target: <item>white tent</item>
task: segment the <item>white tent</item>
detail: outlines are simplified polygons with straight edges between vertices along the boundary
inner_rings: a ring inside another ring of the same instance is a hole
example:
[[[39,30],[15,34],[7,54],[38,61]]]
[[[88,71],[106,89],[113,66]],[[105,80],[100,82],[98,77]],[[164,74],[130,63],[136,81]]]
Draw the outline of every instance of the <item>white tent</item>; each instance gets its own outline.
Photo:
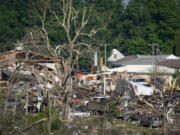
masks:
[[[165,59],[180,59],[172,54],[170,55]]]

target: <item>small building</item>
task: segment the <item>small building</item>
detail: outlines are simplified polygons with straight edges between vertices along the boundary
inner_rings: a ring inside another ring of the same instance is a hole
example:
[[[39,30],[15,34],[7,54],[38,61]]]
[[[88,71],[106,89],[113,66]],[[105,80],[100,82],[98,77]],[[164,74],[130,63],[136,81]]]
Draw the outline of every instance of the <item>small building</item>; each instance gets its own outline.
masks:
[[[180,59],[168,59],[163,61],[162,61],[158,63],[158,65],[163,66],[170,68],[176,69],[180,69]]]
[[[167,62],[164,63],[164,61],[172,61],[176,62],[174,61],[179,62],[180,60],[180,58],[175,56],[171,54],[164,55],[162,54],[160,55],[138,55],[128,56],[117,60],[112,62],[114,67],[118,67],[130,65],[160,65],[170,67],[170,65],[166,65],[169,63]],[[176,68],[178,68],[178,64],[176,64]],[[179,67],[180,69],[180,64]]]
[[[156,76],[164,79],[168,82],[168,81],[172,79],[172,74],[174,74],[176,70],[176,69],[169,68],[162,66],[158,66],[154,67],[153,65],[129,65],[125,66],[116,68],[109,69],[110,72],[117,72],[124,73],[128,73],[129,76],[134,75],[132,76],[137,76],[145,78],[149,78],[149,77],[153,76],[153,70],[156,70]]]
[[[128,74],[132,74],[140,76],[146,78],[152,76],[160,77],[166,79],[166,81],[170,81],[172,78],[172,74],[174,74],[176,70],[176,69],[180,69],[180,58],[173,55],[172,54],[164,55],[160,54],[162,55],[153,55],[155,56],[149,55],[140,55],[128,56],[117,60],[112,62],[113,63],[113,67],[116,67],[108,70],[111,72],[127,72]]]
[[[114,49],[112,50],[112,54],[108,59],[108,61],[113,62],[120,59],[124,58],[125,56],[116,49]]]

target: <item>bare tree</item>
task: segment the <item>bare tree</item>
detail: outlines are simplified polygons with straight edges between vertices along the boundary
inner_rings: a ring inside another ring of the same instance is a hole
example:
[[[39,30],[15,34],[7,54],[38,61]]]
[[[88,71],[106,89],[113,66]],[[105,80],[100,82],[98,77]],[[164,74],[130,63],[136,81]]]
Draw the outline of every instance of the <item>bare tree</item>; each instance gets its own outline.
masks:
[[[41,10],[34,8],[38,17],[40,18],[41,24],[41,33],[44,40],[44,42],[52,56],[53,56],[56,70],[56,75],[59,81],[55,82],[57,87],[52,88],[57,92],[60,99],[60,101],[62,105],[63,119],[67,119],[67,108],[66,110],[68,94],[70,87],[68,87],[68,82],[71,77],[71,74],[76,64],[80,58],[81,57],[85,54],[93,52],[93,50],[92,46],[98,45],[97,44],[97,40],[95,40],[94,36],[98,31],[102,29],[103,28],[96,29],[92,29],[88,31],[85,29],[91,17],[92,9],[93,8],[91,8],[84,7],[81,13],[78,9],[77,11],[73,6],[73,3],[72,0],[61,0],[59,4],[59,8],[54,11],[54,10],[50,8],[50,1],[43,2],[43,7],[41,7]],[[53,48],[49,37],[48,28],[46,24],[47,20],[47,13],[53,15],[55,19],[54,20],[53,25],[55,25],[60,28],[65,32],[66,38],[67,40],[60,44],[58,44]]]

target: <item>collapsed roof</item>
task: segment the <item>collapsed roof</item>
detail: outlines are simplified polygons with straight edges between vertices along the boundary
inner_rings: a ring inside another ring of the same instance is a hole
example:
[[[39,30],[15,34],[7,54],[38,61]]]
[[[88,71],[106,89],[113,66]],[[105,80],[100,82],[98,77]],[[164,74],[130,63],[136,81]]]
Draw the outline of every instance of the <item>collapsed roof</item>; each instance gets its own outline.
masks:
[[[38,53],[30,51],[19,51],[15,50],[13,51],[7,52],[0,55],[0,68],[4,68],[3,67],[11,65],[18,62],[26,62],[41,63],[53,63],[55,60],[53,58],[48,56],[42,55]]]

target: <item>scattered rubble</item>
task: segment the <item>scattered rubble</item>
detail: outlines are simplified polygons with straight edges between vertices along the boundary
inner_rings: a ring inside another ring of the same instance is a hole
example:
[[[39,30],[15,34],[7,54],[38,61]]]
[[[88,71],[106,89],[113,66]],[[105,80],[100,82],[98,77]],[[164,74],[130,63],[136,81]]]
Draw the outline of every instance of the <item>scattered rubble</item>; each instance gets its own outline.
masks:
[[[138,77],[134,77],[125,73],[116,73],[107,72],[103,73],[86,75],[80,74],[74,74],[69,82],[69,89],[67,102],[68,116],[68,120],[72,120],[78,117],[95,117],[97,116],[111,118],[121,121],[132,122],[150,128],[161,128],[162,126],[163,117],[166,116],[167,121],[172,125],[171,131],[174,132],[179,131],[180,104],[176,104],[180,101],[180,91],[173,89],[173,91],[164,91],[163,81],[157,78],[151,78],[149,84],[145,79]],[[52,58],[32,52],[20,51],[5,53],[3,57],[0,57],[0,70],[1,74],[0,81],[0,90],[5,90],[9,89],[9,97],[7,97],[7,107],[12,108],[19,109],[19,105],[21,105],[22,110],[28,113],[34,113],[41,112],[47,105],[48,92],[60,82],[56,74],[56,69]],[[50,97],[59,100],[55,91]],[[109,122],[104,125],[109,128],[113,126]],[[15,97],[10,98],[10,95],[19,95]]]

